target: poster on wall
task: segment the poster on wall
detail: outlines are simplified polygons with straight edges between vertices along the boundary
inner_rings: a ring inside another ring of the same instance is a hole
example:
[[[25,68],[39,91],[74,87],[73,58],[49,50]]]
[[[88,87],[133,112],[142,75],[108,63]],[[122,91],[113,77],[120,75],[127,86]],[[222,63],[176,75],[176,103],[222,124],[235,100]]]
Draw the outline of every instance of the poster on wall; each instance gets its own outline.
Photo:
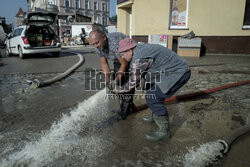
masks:
[[[153,44],[157,44],[161,45],[165,47],[167,47],[167,35],[158,34],[154,34],[152,35],[148,35],[148,43]]]
[[[171,3],[171,11],[170,17],[171,15],[170,22],[170,28],[173,29],[180,29],[187,28],[188,6],[188,0],[172,0]]]

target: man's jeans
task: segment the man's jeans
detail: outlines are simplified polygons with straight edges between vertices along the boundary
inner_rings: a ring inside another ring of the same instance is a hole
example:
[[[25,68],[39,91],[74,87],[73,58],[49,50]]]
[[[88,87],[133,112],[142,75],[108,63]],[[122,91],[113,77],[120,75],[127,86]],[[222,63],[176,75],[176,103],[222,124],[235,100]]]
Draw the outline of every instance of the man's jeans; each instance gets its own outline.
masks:
[[[186,72],[174,86],[165,94],[162,92],[158,86],[154,85],[151,86],[152,90],[150,89],[146,91],[146,102],[148,106],[155,115],[159,116],[168,115],[167,110],[163,103],[164,103],[164,99],[167,98],[171,97],[172,95],[188,81],[191,75],[191,72],[189,71],[187,72]]]
[[[126,98],[121,98],[119,99],[120,109],[118,114],[123,118],[121,119],[125,119],[127,115],[132,113],[133,103],[133,96],[135,92],[135,89],[133,89],[126,93],[122,93],[121,95],[125,95],[122,97],[128,97]],[[116,75],[118,72],[121,65],[119,61],[116,59],[114,62],[114,68],[115,76],[114,74],[113,79],[115,79]],[[128,83],[129,77],[128,68],[127,68],[124,75],[121,79],[121,85],[124,85],[127,81]],[[128,66],[129,68],[129,63]]]

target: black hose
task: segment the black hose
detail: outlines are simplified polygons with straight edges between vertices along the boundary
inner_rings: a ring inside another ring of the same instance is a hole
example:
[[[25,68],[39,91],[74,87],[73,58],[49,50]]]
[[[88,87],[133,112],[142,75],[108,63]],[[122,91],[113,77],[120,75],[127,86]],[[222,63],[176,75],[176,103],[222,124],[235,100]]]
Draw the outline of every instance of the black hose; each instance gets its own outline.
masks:
[[[231,134],[224,138],[224,142],[225,141],[229,144],[227,145],[231,145],[236,139],[245,134],[249,132],[250,132],[250,127],[249,125],[247,126],[243,126],[233,131]]]
[[[47,85],[53,83],[62,79],[68,75],[81,65],[85,60],[83,56],[81,54],[77,54],[79,57],[79,61],[74,65],[66,71],[64,73],[60,74],[55,77],[54,78],[43,81],[38,81],[40,80],[36,79],[35,80],[31,82],[31,89],[33,89],[44,86],[45,85]],[[72,53],[74,52],[69,52]]]
[[[189,93],[181,95],[175,96],[174,96],[167,98],[164,99],[164,103],[172,102],[192,98],[203,95],[213,93],[217,91],[219,91],[225,89],[230,88],[247,84],[250,84],[250,80],[246,80],[238,82],[237,82],[220,86],[218,87],[205,90],[194,92]],[[140,111],[146,109],[148,107],[147,104],[142,104],[144,105],[137,106],[135,107],[135,111]]]
[[[236,129],[229,135],[224,138],[224,140],[219,140],[219,141],[222,145],[223,143],[224,149],[222,150],[224,154],[228,152],[229,150],[229,148],[236,139],[245,134],[249,132],[250,132],[250,126],[248,125],[246,125],[241,127],[237,129]]]

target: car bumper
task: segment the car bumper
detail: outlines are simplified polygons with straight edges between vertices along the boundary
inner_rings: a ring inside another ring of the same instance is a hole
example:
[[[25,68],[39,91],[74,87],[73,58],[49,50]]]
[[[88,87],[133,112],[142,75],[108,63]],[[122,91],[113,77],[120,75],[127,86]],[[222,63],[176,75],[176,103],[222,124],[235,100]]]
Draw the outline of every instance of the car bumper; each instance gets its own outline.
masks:
[[[44,53],[59,52],[61,51],[61,47],[56,46],[52,47],[50,46],[48,47],[24,47],[23,50],[23,54],[29,54]]]

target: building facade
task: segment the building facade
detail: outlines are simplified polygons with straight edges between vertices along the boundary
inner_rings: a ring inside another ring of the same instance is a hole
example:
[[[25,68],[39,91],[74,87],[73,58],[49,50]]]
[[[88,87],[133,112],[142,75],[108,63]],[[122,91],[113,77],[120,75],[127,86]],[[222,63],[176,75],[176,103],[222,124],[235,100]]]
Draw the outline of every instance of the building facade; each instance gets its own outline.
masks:
[[[38,8],[47,9],[55,9],[54,6],[57,6],[59,14],[68,14],[77,13],[84,16],[89,17],[90,17],[93,22],[99,24],[106,26],[109,24],[109,0],[38,0],[32,1],[34,0],[28,0],[28,1],[30,5],[30,11],[34,11]]]
[[[71,25],[75,23],[84,22],[90,22],[98,24],[105,26],[109,25],[109,0],[27,0],[30,5],[29,10],[30,11],[41,11],[39,10],[53,11],[58,13],[58,18],[59,34],[61,37],[64,32],[71,31]],[[69,22],[68,17],[68,16],[72,16],[74,18],[73,22]]]
[[[175,43],[177,42],[177,38],[188,33],[192,30],[196,35],[202,39],[202,45],[207,53],[238,54],[250,54],[250,0],[201,0],[143,0],[117,0],[117,31],[124,33],[133,37],[136,41],[148,42],[148,35],[155,34],[161,34],[172,35]]]
[[[5,17],[1,17],[0,15],[0,25],[6,24],[6,18]]]
[[[24,24],[24,19],[26,14],[22,9],[21,7],[15,17],[15,21],[16,27],[17,27]]]

